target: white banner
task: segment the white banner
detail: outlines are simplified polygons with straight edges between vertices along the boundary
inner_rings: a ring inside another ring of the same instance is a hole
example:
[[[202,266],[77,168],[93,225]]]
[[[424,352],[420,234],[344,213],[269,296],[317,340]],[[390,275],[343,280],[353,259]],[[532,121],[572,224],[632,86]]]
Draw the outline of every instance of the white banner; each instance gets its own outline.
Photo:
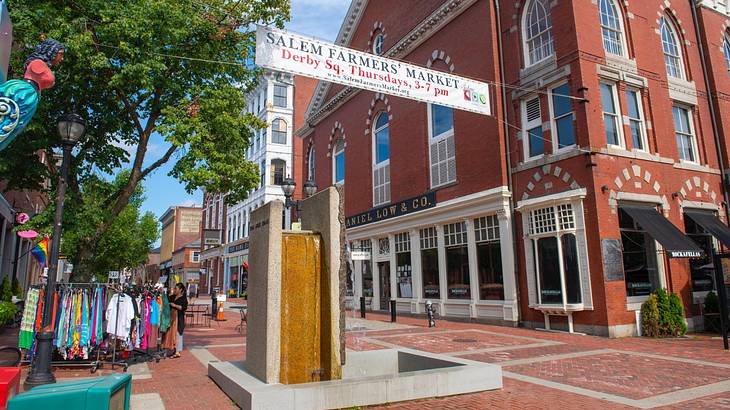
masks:
[[[371,258],[371,253],[368,251],[351,251],[350,254],[351,258],[353,261],[358,260],[370,260]]]
[[[491,115],[489,85],[485,83],[366,53],[319,40],[268,27],[258,26],[255,64],[261,67],[305,76],[367,90],[487,115]]]

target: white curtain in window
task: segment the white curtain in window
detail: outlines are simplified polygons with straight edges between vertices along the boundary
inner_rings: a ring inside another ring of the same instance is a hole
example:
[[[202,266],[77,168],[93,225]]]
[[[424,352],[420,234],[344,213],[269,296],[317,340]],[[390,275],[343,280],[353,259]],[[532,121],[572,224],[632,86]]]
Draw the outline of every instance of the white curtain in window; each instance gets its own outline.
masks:
[[[660,21],[660,30],[664,57],[667,74],[671,77],[683,79],[684,75],[682,67],[682,57],[677,34],[676,29],[670,21],[666,17],[662,17]]]
[[[614,0],[599,0],[599,12],[602,31],[604,50],[609,53],[621,56],[625,55],[624,54],[622,25],[621,22],[621,16]]]
[[[527,65],[532,65],[549,57],[554,54],[554,42],[552,32],[552,24],[550,12],[550,0],[533,0],[527,7],[526,16],[524,22],[524,34],[525,48],[527,51]]]

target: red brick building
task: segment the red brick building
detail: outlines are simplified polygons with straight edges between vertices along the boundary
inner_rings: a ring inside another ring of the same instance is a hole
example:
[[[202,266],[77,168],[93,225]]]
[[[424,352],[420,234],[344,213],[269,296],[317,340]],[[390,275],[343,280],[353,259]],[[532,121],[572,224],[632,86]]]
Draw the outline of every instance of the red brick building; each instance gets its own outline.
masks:
[[[720,245],[707,231],[708,224],[725,226],[723,174],[729,153],[722,124],[730,124],[725,105],[730,94],[728,30],[730,19],[724,2],[714,1],[677,1],[647,0],[642,2],[542,0],[512,1],[464,0],[424,1],[415,9],[405,2],[353,0],[336,43],[493,84],[493,116],[488,117],[331,84],[319,83],[307,113],[308,126],[299,130],[306,152],[302,167],[305,176],[313,174],[319,187],[343,182],[346,193],[347,236],[353,255],[353,295],[366,297],[372,309],[385,309],[392,298],[401,312],[422,313],[425,300],[433,300],[442,315],[616,336],[635,334],[638,310],[650,292],[662,287],[681,296],[690,328],[695,324],[699,305],[712,285],[709,257]]]

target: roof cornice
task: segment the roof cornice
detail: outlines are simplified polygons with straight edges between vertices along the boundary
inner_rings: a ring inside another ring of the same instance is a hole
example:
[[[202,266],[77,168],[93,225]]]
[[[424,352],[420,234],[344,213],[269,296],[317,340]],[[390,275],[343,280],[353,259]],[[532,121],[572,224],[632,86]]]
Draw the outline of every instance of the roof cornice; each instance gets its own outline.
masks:
[[[451,0],[446,2],[399,40],[396,44],[383,54],[385,57],[399,59],[406,56],[478,0]],[[326,103],[324,99],[331,86],[330,82],[318,81],[316,89],[305,116],[307,122],[312,127],[337,107],[351,98],[362,90],[352,87],[346,87]],[[349,28],[349,36],[346,43],[340,45],[348,45],[355,30],[356,26]],[[356,20],[358,25],[367,1],[363,0],[364,6],[358,11],[359,15]],[[351,11],[354,5],[359,0],[353,0]],[[349,14],[343,26],[349,21]],[[340,40],[338,35],[338,44]]]
[[[713,10],[730,17],[730,4],[727,4],[726,0],[695,0],[696,7],[704,7]]]

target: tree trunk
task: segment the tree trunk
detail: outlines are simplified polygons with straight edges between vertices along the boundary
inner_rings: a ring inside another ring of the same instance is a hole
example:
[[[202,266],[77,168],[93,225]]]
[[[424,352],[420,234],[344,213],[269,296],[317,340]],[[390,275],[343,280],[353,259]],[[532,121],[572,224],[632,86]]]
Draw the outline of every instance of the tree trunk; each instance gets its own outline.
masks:
[[[74,265],[73,271],[70,278],[70,282],[88,282],[95,273],[93,270],[93,263],[95,248],[92,244],[91,240],[86,240],[80,250]]]

